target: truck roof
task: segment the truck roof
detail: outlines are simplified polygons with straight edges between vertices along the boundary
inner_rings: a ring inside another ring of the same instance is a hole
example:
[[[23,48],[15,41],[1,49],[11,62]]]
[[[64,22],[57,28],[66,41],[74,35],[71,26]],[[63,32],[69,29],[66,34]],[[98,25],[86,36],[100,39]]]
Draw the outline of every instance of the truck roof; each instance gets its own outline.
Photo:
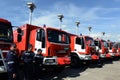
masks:
[[[93,40],[99,41],[101,41],[108,42],[106,40],[99,38]]]
[[[92,37],[85,35],[78,35],[69,33],[70,36],[82,37],[88,37],[92,38]]]
[[[11,25],[11,22],[5,19],[1,18],[0,17],[0,22],[6,23]]]
[[[30,31],[34,29],[41,29],[39,28],[46,30],[44,29],[48,30],[47,29],[55,30],[61,32],[68,33],[66,31],[58,29],[53,27],[49,27],[44,25],[45,26],[38,26],[29,24],[25,24],[17,28],[21,28],[22,30],[26,29],[30,29],[28,30]],[[14,31],[16,31],[15,29]]]
[[[66,31],[55,28],[51,27],[46,27],[46,29],[50,29],[62,32],[67,33]],[[43,27],[42,26],[42,28],[43,28]]]

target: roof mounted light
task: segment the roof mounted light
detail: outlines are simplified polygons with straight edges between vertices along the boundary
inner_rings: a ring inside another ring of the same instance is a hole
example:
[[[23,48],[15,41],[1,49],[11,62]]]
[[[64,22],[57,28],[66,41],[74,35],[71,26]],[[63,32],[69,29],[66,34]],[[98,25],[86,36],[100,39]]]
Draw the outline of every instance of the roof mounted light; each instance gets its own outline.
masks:
[[[78,26],[79,27],[80,22],[78,21],[74,22],[76,23],[76,35],[78,35],[79,30]]]
[[[90,34],[92,27],[90,27],[92,26],[88,27],[89,33],[89,37],[90,35]]]
[[[59,25],[60,27],[60,31],[61,29],[63,20],[62,22],[62,20],[64,17],[64,15],[60,14],[59,13],[58,18],[60,21]]]
[[[82,33],[80,33],[80,36],[82,36]]]
[[[33,11],[36,7],[34,3],[32,2],[28,2],[27,5],[31,12],[33,12]]]
[[[34,3],[30,2],[29,3],[28,1],[27,6],[30,10],[29,17],[29,24],[33,23],[32,22],[32,14],[34,10],[36,7]]]
[[[46,25],[44,23],[43,27],[46,28]]]

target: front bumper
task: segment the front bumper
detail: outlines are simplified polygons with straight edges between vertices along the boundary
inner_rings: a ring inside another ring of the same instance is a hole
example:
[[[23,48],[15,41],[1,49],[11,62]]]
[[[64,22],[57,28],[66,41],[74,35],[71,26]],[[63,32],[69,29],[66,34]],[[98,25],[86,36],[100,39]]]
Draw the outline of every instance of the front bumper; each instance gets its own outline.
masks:
[[[90,57],[92,57],[92,60],[99,60],[99,56],[94,54]]]
[[[92,60],[92,59],[91,55],[80,54],[79,56],[80,60]]]
[[[100,54],[100,58],[106,58],[106,54]]]
[[[67,56],[63,57],[59,57],[53,56],[55,57],[45,57],[43,61],[43,65],[69,65],[71,62],[71,58]]]
[[[58,57],[54,56],[52,57],[45,57],[43,60],[43,65],[58,65],[57,58]]]
[[[106,54],[106,58],[111,58],[113,57],[109,54]]]
[[[113,58],[115,55],[115,53],[107,53],[110,54]]]
[[[120,56],[120,53],[116,53],[115,56],[118,57]]]
[[[58,65],[70,65],[71,61],[71,58],[67,56],[63,57],[58,57],[57,59]]]

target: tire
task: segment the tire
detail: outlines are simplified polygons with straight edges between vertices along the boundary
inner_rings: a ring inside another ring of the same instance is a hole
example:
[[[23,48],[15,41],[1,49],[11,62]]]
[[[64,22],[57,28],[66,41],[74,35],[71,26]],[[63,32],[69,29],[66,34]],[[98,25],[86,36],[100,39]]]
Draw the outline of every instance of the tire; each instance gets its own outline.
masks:
[[[62,72],[65,68],[65,66],[57,66],[59,67],[55,67],[54,70],[56,72]]]
[[[79,58],[77,57],[71,57],[71,65],[69,65],[73,68],[79,67]]]

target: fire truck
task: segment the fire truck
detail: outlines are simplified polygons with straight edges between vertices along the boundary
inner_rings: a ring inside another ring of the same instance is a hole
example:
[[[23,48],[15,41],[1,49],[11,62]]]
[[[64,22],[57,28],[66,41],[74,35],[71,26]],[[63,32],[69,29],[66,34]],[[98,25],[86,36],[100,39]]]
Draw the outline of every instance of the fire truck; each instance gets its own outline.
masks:
[[[35,54],[38,49],[42,49],[42,55],[44,56],[43,65],[48,67],[49,66],[59,66],[59,68],[64,68],[65,66],[70,64],[71,60],[70,55],[69,57],[70,51],[70,40],[69,35],[67,32],[57,29],[48,27],[47,28],[45,24],[43,27],[40,27],[38,26],[27,24],[24,25],[15,30],[14,30],[13,34],[14,32],[14,41],[16,44],[20,55],[21,55],[23,51],[27,50],[28,46],[28,44],[32,44],[33,46],[33,52],[34,50]]]
[[[119,43],[115,42],[114,43],[112,49],[113,54],[114,52],[114,57],[115,59],[119,59],[120,55],[119,50]]]
[[[112,42],[109,40],[107,41],[109,53],[107,54],[110,54],[112,58],[114,58],[117,51],[117,50],[114,46],[113,48],[114,42]]]
[[[79,36],[72,34],[70,34],[71,42],[70,47],[71,45],[71,65],[72,67],[76,67],[80,64],[81,65],[85,64],[89,64],[89,62],[93,61],[91,60],[95,61],[99,60],[99,57],[96,53],[96,51],[93,38],[92,38],[88,36],[81,36],[83,35]]]
[[[5,63],[6,52],[7,53],[9,49],[10,51],[10,46],[13,42],[13,32],[11,24],[12,23],[7,20],[2,18],[0,18],[0,73],[3,73],[7,71]]]
[[[112,55],[108,54],[108,46],[106,41],[102,39],[96,38],[98,39],[94,39],[94,42],[97,50],[99,54],[101,59],[111,58],[111,56]]]
[[[117,43],[117,47],[118,45],[117,50],[118,58],[120,58],[120,43]]]

